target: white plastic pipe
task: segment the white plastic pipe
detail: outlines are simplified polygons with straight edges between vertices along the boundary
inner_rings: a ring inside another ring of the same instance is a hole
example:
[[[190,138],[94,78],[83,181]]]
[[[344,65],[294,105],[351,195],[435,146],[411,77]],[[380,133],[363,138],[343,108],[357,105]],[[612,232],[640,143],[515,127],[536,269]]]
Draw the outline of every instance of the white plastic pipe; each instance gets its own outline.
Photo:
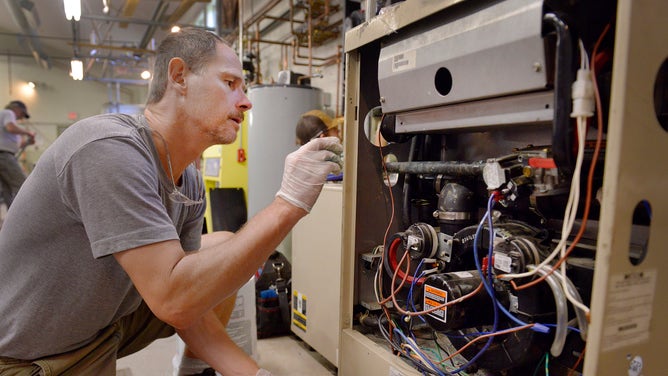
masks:
[[[568,325],[568,312],[567,301],[561,285],[554,274],[548,274],[544,267],[542,267],[537,269],[537,273],[542,276],[546,275],[545,279],[552,291],[554,296],[557,314],[557,321],[555,335],[550,351],[552,356],[557,357],[561,355],[566,340]],[[530,270],[536,269],[536,265],[529,265],[526,267]]]

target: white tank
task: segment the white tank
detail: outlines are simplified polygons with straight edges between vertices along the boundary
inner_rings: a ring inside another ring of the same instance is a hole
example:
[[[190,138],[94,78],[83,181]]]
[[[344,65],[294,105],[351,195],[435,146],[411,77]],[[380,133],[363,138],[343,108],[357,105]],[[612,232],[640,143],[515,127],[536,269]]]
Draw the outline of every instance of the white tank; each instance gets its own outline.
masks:
[[[312,109],[323,109],[323,95],[320,89],[306,86],[288,85],[257,85],[248,89],[248,96],[253,106],[248,115],[248,214],[250,218],[256,214],[273,201],[275,194],[280,188],[284,166],[285,157],[297,148],[295,133],[295,127],[300,115]],[[289,235],[277,249],[291,261],[291,238]]]

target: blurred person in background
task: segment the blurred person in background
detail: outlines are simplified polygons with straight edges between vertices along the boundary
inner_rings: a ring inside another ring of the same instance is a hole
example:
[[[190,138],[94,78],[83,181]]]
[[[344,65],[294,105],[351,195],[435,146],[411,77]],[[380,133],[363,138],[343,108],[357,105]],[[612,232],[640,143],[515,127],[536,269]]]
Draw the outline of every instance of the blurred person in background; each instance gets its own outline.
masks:
[[[17,124],[18,120],[30,118],[26,105],[21,101],[16,100],[10,102],[0,113],[0,178],[2,198],[7,207],[10,207],[19,189],[26,179],[26,175],[19,163],[17,157],[18,152],[26,146],[34,143],[35,133]]]
[[[314,139],[322,137],[335,137],[339,138],[339,121],[332,118],[324,112],[320,110],[311,110],[301,115],[297,123],[295,131],[298,145],[303,145]]]

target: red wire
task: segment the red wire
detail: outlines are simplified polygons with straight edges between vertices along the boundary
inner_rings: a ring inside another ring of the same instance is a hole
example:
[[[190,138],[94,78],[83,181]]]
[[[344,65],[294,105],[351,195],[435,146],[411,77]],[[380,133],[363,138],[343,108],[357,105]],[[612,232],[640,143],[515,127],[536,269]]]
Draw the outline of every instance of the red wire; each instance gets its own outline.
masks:
[[[596,79],[596,73],[595,69],[599,46],[610,27],[609,23],[602,32],[594,47],[592,55],[592,64],[593,69],[591,73],[594,85],[594,89],[597,108],[597,137],[589,171],[588,172],[584,210],[580,227],[578,232],[563,256],[551,269],[549,272],[539,278],[527,283],[523,285],[517,286],[513,280],[511,284],[515,290],[521,290],[533,286],[542,281],[559,267],[568,257],[582,237],[586,228],[590,208],[593,189],[593,177],[602,142],[602,131],[603,127],[602,112],[603,111],[598,86]]]
[[[396,253],[398,246],[399,242],[401,242],[401,239],[397,238],[390,245],[388,252],[389,261],[392,271],[397,273],[397,276],[403,280],[406,275],[399,267],[398,269],[398,263],[396,259]],[[424,281],[426,277],[422,277],[417,280],[416,284],[421,285]],[[405,279],[412,283],[415,277],[408,275]]]

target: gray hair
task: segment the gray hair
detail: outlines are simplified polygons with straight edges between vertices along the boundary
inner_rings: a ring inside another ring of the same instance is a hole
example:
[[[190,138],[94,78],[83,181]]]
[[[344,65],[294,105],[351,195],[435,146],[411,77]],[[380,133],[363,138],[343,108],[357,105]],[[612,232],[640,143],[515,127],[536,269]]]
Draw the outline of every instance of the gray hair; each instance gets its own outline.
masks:
[[[168,80],[167,76],[169,63],[172,58],[179,58],[183,59],[188,68],[197,73],[201,71],[206,65],[216,54],[216,48],[219,43],[228,45],[222,38],[212,32],[203,29],[195,28],[184,28],[177,32],[169,34],[160,44],[158,47],[153,69],[153,76],[148,94],[147,104],[151,104],[159,102],[163,97],[165,93]]]

